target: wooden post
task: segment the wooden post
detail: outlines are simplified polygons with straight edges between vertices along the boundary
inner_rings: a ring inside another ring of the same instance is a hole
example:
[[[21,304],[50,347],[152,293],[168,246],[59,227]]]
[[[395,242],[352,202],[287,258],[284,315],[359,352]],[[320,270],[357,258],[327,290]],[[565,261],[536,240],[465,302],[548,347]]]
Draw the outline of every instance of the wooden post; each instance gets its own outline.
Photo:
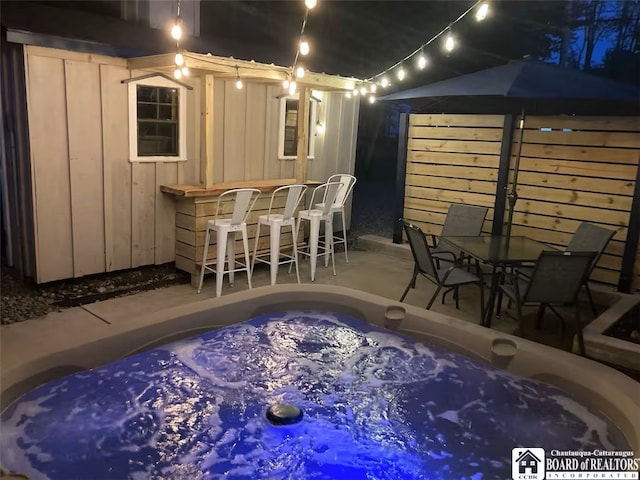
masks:
[[[202,85],[202,119],[201,126],[203,134],[201,136],[201,173],[200,178],[205,188],[209,188],[213,186],[214,156],[214,84],[214,75],[204,75]]]
[[[297,123],[297,148],[296,171],[296,181],[303,184],[306,180],[308,150],[309,146],[308,142],[309,136],[309,108],[310,90],[306,87],[301,87],[299,95]]]
[[[402,226],[399,220],[404,214],[404,202],[406,175],[406,171],[409,125],[409,114],[401,112],[399,122],[398,149],[394,209],[393,239],[393,243],[398,244],[402,244]]]

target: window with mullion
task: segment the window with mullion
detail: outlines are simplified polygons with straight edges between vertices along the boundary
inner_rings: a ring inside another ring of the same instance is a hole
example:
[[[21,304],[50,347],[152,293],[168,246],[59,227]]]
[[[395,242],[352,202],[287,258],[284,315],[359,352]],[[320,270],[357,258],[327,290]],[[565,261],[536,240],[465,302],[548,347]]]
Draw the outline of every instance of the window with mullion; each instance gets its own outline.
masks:
[[[175,88],[141,85],[137,85],[137,124],[138,156],[179,156],[179,147],[178,142],[179,130],[178,93]]]

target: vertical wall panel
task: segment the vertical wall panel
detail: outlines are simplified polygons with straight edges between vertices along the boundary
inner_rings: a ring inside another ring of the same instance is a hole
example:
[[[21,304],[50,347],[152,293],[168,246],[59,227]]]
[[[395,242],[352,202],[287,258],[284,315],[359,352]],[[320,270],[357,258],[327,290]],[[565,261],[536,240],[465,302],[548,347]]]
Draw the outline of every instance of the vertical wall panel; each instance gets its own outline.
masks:
[[[132,259],[132,267],[154,264],[155,260],[155,209],[156,195],[163,195],[159,192],[156,194],[155,163],[132,163],[132,170]]]
[[[202,119],[201,106],[202,83],[199,77],[190,77],[188,82],[194,89],[187,92],[187,162],[178,162],[178,178],[177,183],[184,184],[200,184],[200,164],[201,154],[200,149],[201,121]]]
[[[221,182],[225,180],[225,157],[224,142],[226,137],[225,132],[226,127],[225,122],[225,110],[226,100],[225,102],[226,88],[225,81],[220,79],[215,79],[214,84],[214,131],[213,135],[214,145],[214,167],[213,171],[214,177],[214,182]]]
[[[224,181],[241,181],[245,179],[245,155],[246,147],[245,143],[246,121],[247,95],[247,88],[239,90],[233,85],[233,81],[230,80],[225,82],[224,127]]]
[[[64,64],[62,59],[27,56],[27,91],[35,221],[36,249],[36,278],[39,283],[73,277],[73,243],[71,217],[70,182],[68,151]]]
[[[104,183],[104,219],[106,262],[106,271],[112,271],[131,268],[131,165],[129,161],[129,142],[127,98],[127,86],[120,81],[129,77],[129,70],[120,66],[101,65],[102,127],[102,136]]]
[[[66,60],[65,65],[67,95],[66,99],[68,122],[69,156],[73,239],[74,276],[81,276],[105,271],[104,193],[103,179],[101,110],[99,65]]]
[[[246,144],[245,155],[245,169],[244,180],[258,180],[263,179],[263,170],[266,124],[265,126],[267,84],[250,83],[246,85],[246,123],[245,140]]]
[[[281,178],[280,165],[280,161],[278,157],[279,112],[280,103],[277,97],[281,92],[281,87],[274,85],[267,86],[265,116],[265,130],[263,166],[263,179],[274,179]]]
[[[161,264],[170,262],[175,259],[175,199],[168,195],[161,194],[157,196],[155,204],[155,244],[154,259],[155,264]],[[166,162],[156,163],[155,182],[155,191],[160,193],[160,186],[168,184],[177,184],[179,164]]]

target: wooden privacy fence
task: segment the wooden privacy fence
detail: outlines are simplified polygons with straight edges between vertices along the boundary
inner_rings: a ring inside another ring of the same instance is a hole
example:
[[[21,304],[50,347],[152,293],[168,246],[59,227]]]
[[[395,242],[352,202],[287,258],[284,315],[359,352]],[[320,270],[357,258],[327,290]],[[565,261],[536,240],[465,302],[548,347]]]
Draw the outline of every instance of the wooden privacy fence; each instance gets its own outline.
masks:
[[[454,202],[490,207],[483,231],[491,234],[493,217],[508,219],[509,214],[498,210],[515,179],[518,198],[513,209],[511,234],[527,236],[559,248],[564,248],[581,221],[586,221],[616,231],[590,279],[626,288],[621,284],[621,273],[628,272],[627,288],[640,289],[640,252],[637,247],[639,224],[640,191],[636,185],[640,160],[640,121],[634,117],[525,117],[522,131],[518,122],[509,123],[503,115],[479,115],[413,114],[409,116],[407,132],[403,217],[419,225],[426,233],[439,234],[449,205]],[[513,125],[513,130],[505,133],[505,125]],[[509,179],[508,184],[500,183],[499,178]]]

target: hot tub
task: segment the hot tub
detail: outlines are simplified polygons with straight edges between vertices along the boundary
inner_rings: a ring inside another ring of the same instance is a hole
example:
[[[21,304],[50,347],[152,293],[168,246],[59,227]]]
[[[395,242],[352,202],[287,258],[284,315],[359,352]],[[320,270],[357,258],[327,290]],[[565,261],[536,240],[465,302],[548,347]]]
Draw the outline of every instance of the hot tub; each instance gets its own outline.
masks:
[[[64,372],[86,369],[117,360],[109,365],[54,381],[26,394],[3,412],[3,466],[37,477],[43,473],[53,478],[214,478],[248,479],[265,478],[318,479],[510,478],[511,447],[571,449],[638,450],[638,428],[632,420],[639,418],[638,384],[618,372],[585,359],[467,323],[355,291],[316,285],[272,286],[194,304],[140,319],[123,331],[86,345],[64,345],[55,355],[46,355],[5,374],[3,403]],[[289,403],[302,408],[302,420],[290,425],[272,425],[265,414],[270,404]]]

